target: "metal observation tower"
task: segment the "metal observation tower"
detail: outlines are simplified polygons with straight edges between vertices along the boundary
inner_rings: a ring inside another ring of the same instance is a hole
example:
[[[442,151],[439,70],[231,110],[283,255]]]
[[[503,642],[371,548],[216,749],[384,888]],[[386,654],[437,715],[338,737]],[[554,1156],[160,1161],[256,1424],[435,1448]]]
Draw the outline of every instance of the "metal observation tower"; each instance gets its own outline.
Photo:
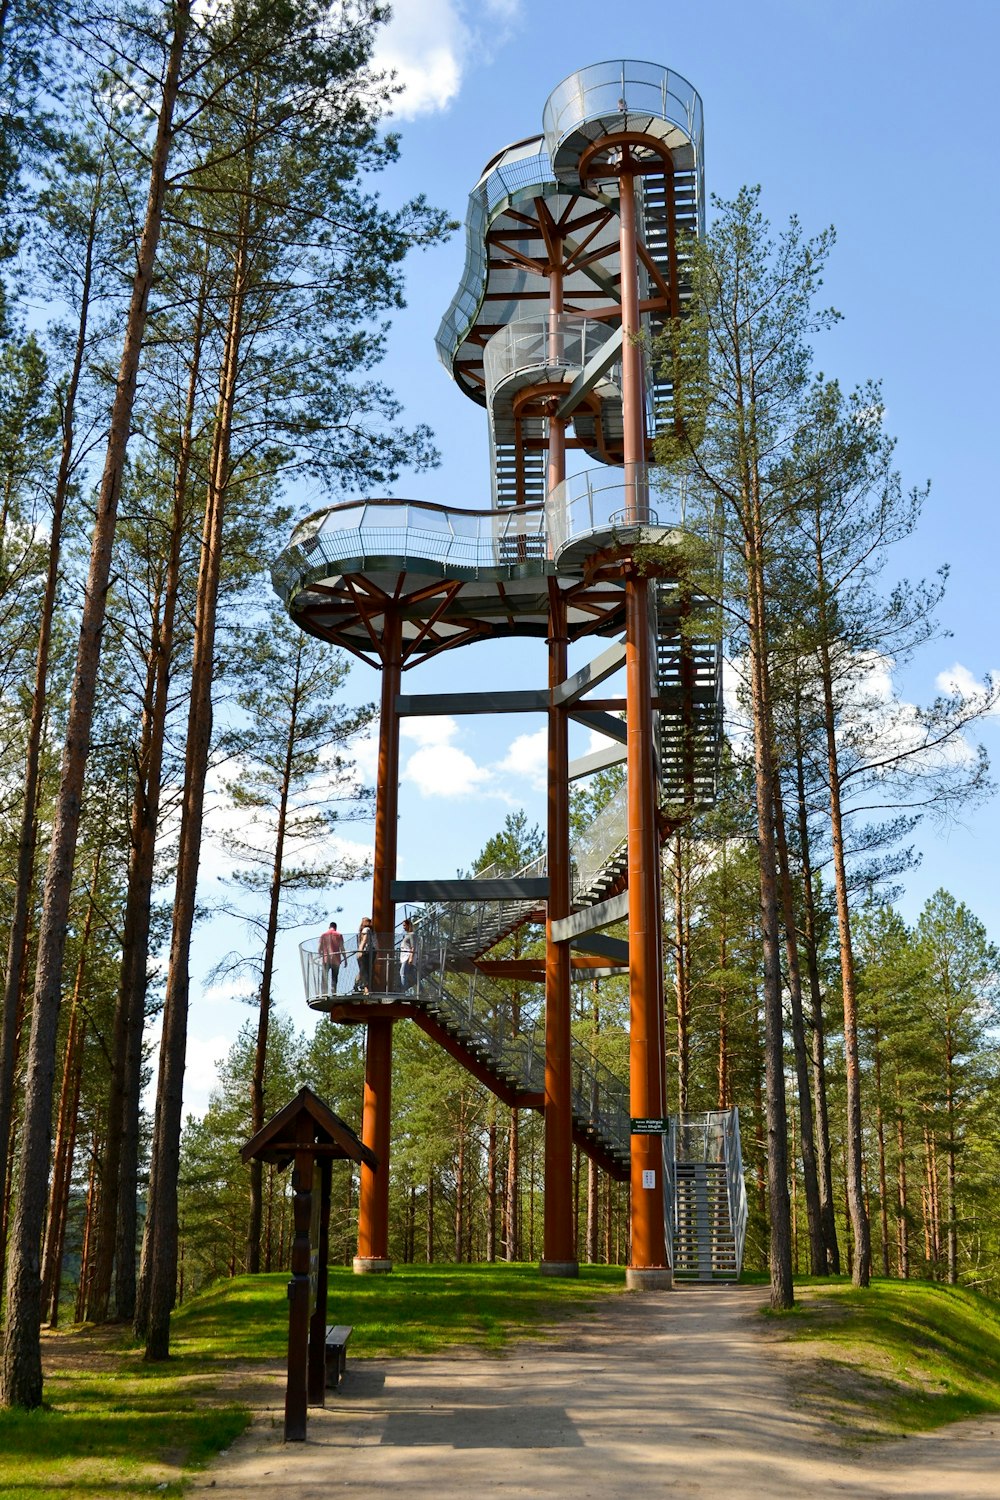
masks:
[[[656,431],[673,420],[671,381],[653,367],[649,351],[665,320],[685,315],[691,242],[703,231],[702,103],[695,89],[678,74],[648,62],[612,61],[583,68],[559,85],[544,107],[541,132],[495,154],[470,195],[464,277],[437,335],[439,355],[460,390],[488,413],[492,476],[491,504],[475,511],[387,498],[335,505],[303,520],[273,568],[274,586],[300,627],[380,668],[382,674],[373,894],[374,959],[349,954],[333,985],[312,942],[302,946],[307,999],[336,1020],[368,1027],[362,1137],[381,1168],[362,1167],[356,1271],[387,1271],[392,1038],[395,1020],[410,1017],[507,1105],[544,1112],[544,1273],[572,1276],[578,1270],[571,1173],[574,1143],[631,1190],[630,1286],[667,1287],[687,1256],[681,1140],[691,1138],[690,1118],[665,1135],[654,1129],[666,1114],[659,845],[681,822],[714,799],[719,735],[720,646],[697,622],[699,602],[684,572],[684,499],[647,469]],[[548,728],[547,852],[515,877],[487,870],[467,881],[396,880],[399,726],[402,715],[526,712],[545,714]],[[517,691],[403,694],[402,674],[435,654],[504,635],[545,642],[548,678]],[[570,1037],[573,983],[608,974],[629,975],[631,1073],[626,1084]],[[713,1275],[738,1270],[741,1180],[735,1112],[700,1118],[713,1175],[699,1196],[729,1201],[728,1229],[713,1229]],[[583,836],[570,842],[570,781],[622,761],[626,782]],[[405,902],[413,922],[417,957],[412,985],[401,988],[395,911]],[[509,958],[503,940],[529,924],[544,928],[544,957]],[[569,721],[600,730],[610,747],[570,762]],[[570,674],[568,647],[593,639],[594,659]],[[624,674],[624,697],[602,692],[602,684]],[[605,931],[627,919],[628,943]]]

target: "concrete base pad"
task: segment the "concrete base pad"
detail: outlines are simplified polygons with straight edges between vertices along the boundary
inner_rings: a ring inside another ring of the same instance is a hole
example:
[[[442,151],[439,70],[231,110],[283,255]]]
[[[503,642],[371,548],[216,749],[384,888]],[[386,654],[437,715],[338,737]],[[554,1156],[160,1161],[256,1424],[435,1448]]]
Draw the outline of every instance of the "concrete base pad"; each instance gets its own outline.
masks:
[[[542,1260],[539,1264],[539,1270],[542,1275],[554,1277],[573,1278],[579,1276],[579,1265],[577,1261],[550,1261]]]
[[[672,1272],[669,1267],[626,1267],[626,1290],[649,1291],[671,1290],[673,1285]]]
[[[391,1272],[393,1268],[393,1262],[389,1259],[381,1259],[356,1256],[353,1260],[353,1270],[355,1274],[363,1275],[372,1274],[386,1274]]]

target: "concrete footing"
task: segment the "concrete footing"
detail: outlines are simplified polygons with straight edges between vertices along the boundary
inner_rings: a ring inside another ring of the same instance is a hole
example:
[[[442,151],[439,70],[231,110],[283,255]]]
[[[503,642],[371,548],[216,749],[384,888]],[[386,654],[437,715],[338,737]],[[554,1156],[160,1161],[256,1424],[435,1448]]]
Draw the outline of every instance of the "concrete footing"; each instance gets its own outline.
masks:
[[[626,1290],[645,1291],[658,1291],[671,1290],[673,1285],[672,1272],[669,1267],[626,1267]]]
[[[353,1260],[353,1270],[355,1274],[361,1275],[390,1273],[393,1269],[393,1262],[389,1259],[381,1259],[356,1256]]]
[[[539,1270],[542,1275],[553,1277],[576,1278],[579,1274],[579,1265],[577,1261],[562,1261],[542,1260],[539,1264]]]

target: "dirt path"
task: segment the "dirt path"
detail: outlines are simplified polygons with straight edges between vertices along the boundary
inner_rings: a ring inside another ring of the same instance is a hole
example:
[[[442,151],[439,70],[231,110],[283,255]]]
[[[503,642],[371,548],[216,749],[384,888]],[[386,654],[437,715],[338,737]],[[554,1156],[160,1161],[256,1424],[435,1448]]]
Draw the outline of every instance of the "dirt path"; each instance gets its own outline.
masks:
[[[221,1500],[373,1500],[391,1493],[403,1500],[614,1500],[801,1500],[805,1495],[855,1500],[1000,1500],[1000,1419],[959,1424],[929,1436],[847,1448],[834,1429],[795,1405],[796,1361],[762,1335],[754,1315],[763,1298],[760,1287],[617,1297],[585,1324],[575,1324],[548,1343],[521,1345],[503,1360],[468,1354],[407,1361],[350,1361],[347,1379],[324,1410],[311,1410],[307,1445],[282,1444],[283,1381],[275,1380],[273,1404],[194,1487]]]

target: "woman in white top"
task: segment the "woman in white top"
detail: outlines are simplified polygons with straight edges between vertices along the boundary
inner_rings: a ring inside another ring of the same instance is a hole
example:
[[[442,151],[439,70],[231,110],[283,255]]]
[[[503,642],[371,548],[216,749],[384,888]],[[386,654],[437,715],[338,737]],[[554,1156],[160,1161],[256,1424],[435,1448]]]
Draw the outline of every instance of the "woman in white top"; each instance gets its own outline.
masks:
[[[403,921],[403,930],[399,944],[399,963],[400,985],[401,990],[405,992],[413,985],[415,977],[415,947],[413,925],[412,921],[408,918]]]

